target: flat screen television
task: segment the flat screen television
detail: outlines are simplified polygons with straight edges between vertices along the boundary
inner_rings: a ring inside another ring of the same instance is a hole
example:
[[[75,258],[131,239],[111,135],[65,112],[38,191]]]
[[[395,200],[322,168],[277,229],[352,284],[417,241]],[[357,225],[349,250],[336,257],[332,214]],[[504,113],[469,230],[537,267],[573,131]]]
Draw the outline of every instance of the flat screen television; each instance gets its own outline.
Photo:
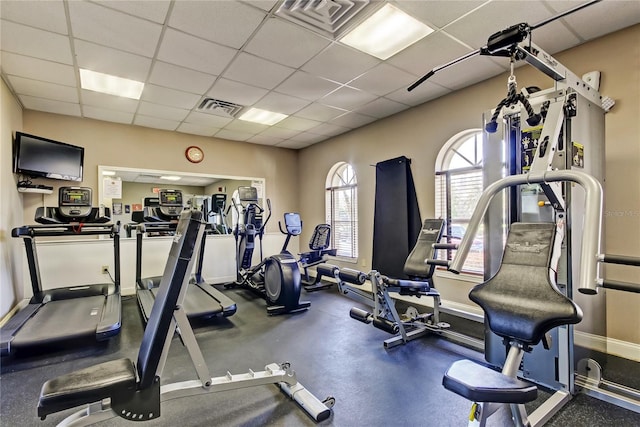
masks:
[[[83,175],[84,148],[21,132],[16,132],[14,151],[14,173],[22,174],[31,177],[40,177],[71,181],[82,181]]]

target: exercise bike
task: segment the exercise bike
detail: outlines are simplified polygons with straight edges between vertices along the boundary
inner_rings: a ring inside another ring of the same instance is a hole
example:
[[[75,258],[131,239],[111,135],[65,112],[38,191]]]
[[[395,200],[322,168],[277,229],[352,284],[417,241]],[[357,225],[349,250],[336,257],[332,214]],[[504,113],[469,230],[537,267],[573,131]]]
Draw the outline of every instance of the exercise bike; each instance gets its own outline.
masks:
[[[266,300],[267,304],[267,313],[271,315],[281,314],[305,310],[310,306],[310,301],[299,301],[301,289],[301,276],[297,260],[286,250],[291,236],[300,235],[302,227],[299,215],[290,213],[285,214],[285,225],[287,237],[280,253],[263,259],[262,237],[267,224],[271,216],[270,199],[266,200],[268,213],[266,218],[263,222],[265,209],[258,204],[257,188],[253,187],[238,187],[238,194],[239,202],[233,201],[233,205],[242,221],[235,226],[233,231],[236,243],[236,257],[237,277],[235,282],[225,284],[225,288],[243,287],[250,290]],[[255,266],[251,266],[256,240],[258,239],[261,262]]]

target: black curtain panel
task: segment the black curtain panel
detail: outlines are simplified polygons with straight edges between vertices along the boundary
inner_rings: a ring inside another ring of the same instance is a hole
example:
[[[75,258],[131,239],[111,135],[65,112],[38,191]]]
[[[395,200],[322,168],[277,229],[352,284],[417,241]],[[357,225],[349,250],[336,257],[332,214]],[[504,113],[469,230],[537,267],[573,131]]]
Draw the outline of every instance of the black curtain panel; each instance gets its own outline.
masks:
[[[414,182],[410,166],[411,160],[403,156],[376,163],[376,180],[373,251],[372,268],[387,276],[395,278],[406,278],[403,269],[406,258],[415,244],[421,229],[421,220]]]

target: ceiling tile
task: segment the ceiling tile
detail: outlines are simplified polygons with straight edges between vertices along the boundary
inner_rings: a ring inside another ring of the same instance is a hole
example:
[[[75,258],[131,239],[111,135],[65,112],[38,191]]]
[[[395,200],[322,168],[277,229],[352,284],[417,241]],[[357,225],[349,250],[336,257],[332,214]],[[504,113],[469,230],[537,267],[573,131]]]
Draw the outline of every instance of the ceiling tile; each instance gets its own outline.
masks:
[[[273,126],[260,133],[260,135],[270,137],[274,137],[278,138],[287,139],[292,137],[296,135],[301,132],[299,130],[289,129],[282,128],[282,127]]]
[[[409,108],[407,105],[394,101],[384,98],[378,98],[372,102],[365,105],[356,109],[355,112],[379,118],[383,118],[399,112]]]
[[[158,53],[157,58],[166,62],[214,75],[219,75],[234,57],[237,52],[233,49],[200,39],[177,31],[169,28],[165,33]]]
[[[400,88],[406,88],[417,79],[415,75],[406,72],[388,64],[382,63],[364,74],[348,84],[353,87],[382,96],[387,94]]]
[[[229,117],[223,117],[216,115],[193,111],[185,118],[185,122],[195,124],[202,126],[206,126],[218,128],[221,128],[232,121],[233,119]]]
[[[66,35],[68,31],[63,1],[26,1],[0,1],[0,15],[2,19],[27,25],[33,27]]]
[[[176,129],[179,132],[198,135],[205,136],[212,136],[221,129],[216,127],[210,126],[205,126],[197,124],[189,123],[183,123]]]
[[[325,136],[308,132],[302,132],[286,141],[282,144],[277,145],[282,146],[289,142],[304,143],[311,144],[319,142],[327,139],[327,137]]]
[[[421,76],[425,74],[435,67],[439,66],[470,52],[471,50],[445,34],[441,32],[437,33],[433,33],[387,60],[388,63],[417,76]]]
[[[276,145],[280,148],[299,149],[304,148],[309,146],[318,141],[306,141],[290,140],[286,140]]]
[[[570,27],[586,41],[618,30],[633,25],[640,23],[640,3],[636,0],[627,1],[619,0],[615,0],[615,9],[610,2],[605,2],[597,3],[571,15],[567,16],[563,19]],[[563,2],[549,2],[553,8],[558,9],[558,4]],[[540,31],[544,31],[541,27]]]
[[[350,112],[336,118],[331,121],[331,124],[333,124],[353,129],[364,125],[372,122],[376,120],[374,117],[364,115],[356,113]]]
[[[153,58],[162,29],[161,25],[128,15],[93,3],[77,1],[72,1],[67,3],[69,7],[69,11],[73,34],[75,38],[91,41],[102,45]]]
[[[254,107],[289,115],[295,113],[305,106],[309,104],[310,101],[274,92],[270,92],[261,99],[261,100],[254,104]]]
[[[190,34],[224,45],[238,49],[243,46],[251,35],[266,16],[264,12],[239,2],[225,1],[177,1],[174,5],[169,22],[170,26]]]
[[[157,85],[175,89],[185,92],[200,94],[205,93],[212,85],[215,80],[216,76],[189,69],[160,61],[158,61],[153,65],[153,69],[149,79],[149,82]]]
[[[225,130],[244,132],[249,133],[256,134],[261,132],[269,128],[269,125],[260,124],[243,120],[236,119],[231,122],[224,127]]]
[[[144,82],[148,75],[151,65],[151,59],[141,56],[105,47],[91,43],[79,40],[75,40],[75,47],[77,62],[79,67],[98,72],[114,75],[121,77]]]
[[[169,120],[153,117],[136,114],[134,122],[135,126],[136,125],[164,130],[168,130],[172,131],[176,129],[180,123],[179,121]]]
[[[277,127],[293,130],[302,131],[308,130],[317,126],[322,122],[296,117],[291,116],[285,119],[284,119],[276,124]]]
[[[327,137],[331,136],[335,136],[349,131],[351,129],[346,127],[337,125],[330,123],[323,123],[318,126],[309,130],[309,132],[317,134],[326,136]]]
[[[313,33],[295,25],[284,21],[278,18],[274,18],[266,21],[245,48],[246,51],[281,64],[296,68],[301,66],[324,48],[329,45],[329,41]]]
[[[336,43],[334,43],[313,58],[304,65],[302,69],[312,74],[333,80],[342,83],[346,83],[355,78],[381,62],[374,57]]]
[[[19,95],[18,97],[26,109],[34,110],[66,115],[77,116],[81,115],[79,104],[51,100],[25,95]]]
[[[24,95],[28,95],[53,100],[75,103],[79,103],[77,89],[74,87],[61,85],[13,76],[9,76],[8,78],[13,88],[17,94]]]
[[[276,4],[280,2],[280,0],[256,0],[252,1],[242,1],[242,3],[245,3],[259,8],[266,11],[270,11]]]
[[[295,116],[319,121],[325,121],[330,120],[334,118],[347,112],[346,110],[336,108],[324,105],[318,103],[314,103],[295,113]]]
[[[3,72],[9,75],[18,75],[27,78],[70,86],[74,86],[77,84],[74,69],[72,66],[11,53],[2,51],[0,63]]]
[[[196,107],[201,98],[200,95],[170,89],[155,85],[147,84],[144,88],[142,94],[141,99],[149,102],[190,110],[195,107]]]
[[[160,105],[148,102],[142,101],[139,106],[137,113],[142,115],[147,116],[170,120],[178,121],[182,121],[186,117],[190,110],[184,109],[176,108],[164,105]]]
[[[348,110],[355,108],[371,101],[377,98],[377,96],[363,91],[346,86],[343,86],[327,95],[319,100],[320,103],[331,106]]]
[[[555,21],[538,30],[534,30],[533,34],[532,41],[546,52],[551,54],[559,52],[576,45],[582,41],[573,33],[560,21]]]
[[[225,139],[240,141],[245,141],[250,138],[254,136],[254,134],[245,132],[234,131],[222,129],[214,135],[215,137]]]
[[[120,0],[116,1],[110,0],[91,0],[95,3],[135,16],[153,21],[162,24],[165,20],[171,1],[149,0],[140,1],[136,0],[132,1],[128,0]]]
[[[81,90],[81,97],[83,105],[88,105],[105,109],[116,110],[129,113],[134,113],[137,109],[139,102],[136,100],[87,90]]]
[[[304,72],[296,72],[275,89],[278,92],[295,96],[313,101],[324,96],[334,90],[341,86],[338,84],[309,74]]]
[[[526,7],[523,7],[523,2],[515,1],[495,1],[488,2],[481,7],[447,27],[446,32],[475,49],[486,45],[488,37],[497,32],[521,22],[526,22],[533,25],[554,15],[541,1],[526,1]]]
[[[432,82],[453,90],[457,90],[463,87],[469,86],[473,84],[504,72],[507,68],[497,65],[493,58],[489,58],[482,56],[475,56],[447,69],[437,73],[430,79]],[[496,60],[502,60],[508,66],[509,58],[496,58]]]
[[[0,45],[2,50],[5,51],[23,55],[57,62],[67,64],[73,64],[69,39],[65,36],[58,34],[29,27],[2,20],[0,27]]]
[[[254,103],[264,96],[268,91],[264,89],[225,79],[220,79],[215,84],[211,90],[207,94],[207,95],[218,99],[246,106]]]
[[[408,105],[415,106],[444,95],[451,92],[451,90],[430,81],[426,81],[410,92],[405,88],[400,89],[390,94],[386,95],[386,98]]]
[[[249,84],[267,89],[273,89],[296,70],[246,53],[240,53],[234,60],[225,72],[223,76],[229,79]]]
[[[479,0],[471,1],[463,0],[449,1],[437,0],[435,1],[394,1],[393,3],[402,10],[417,19],[429,25],[430,24],[438,28],[443,27],[486,2],[486,0]]]
[[[252,137],[247,140],[247,142],[249,142],[264,145],[276,145],[281,142],[285,140],[284,139],[272,136],[264,135],[265,134],[260,134]]]
[[[132,113],[107,109],[86,105],[82,107],[83,116],[85,117],[104,121],[120,123],[127,124],[131,124],[133,120],[134,113]]]

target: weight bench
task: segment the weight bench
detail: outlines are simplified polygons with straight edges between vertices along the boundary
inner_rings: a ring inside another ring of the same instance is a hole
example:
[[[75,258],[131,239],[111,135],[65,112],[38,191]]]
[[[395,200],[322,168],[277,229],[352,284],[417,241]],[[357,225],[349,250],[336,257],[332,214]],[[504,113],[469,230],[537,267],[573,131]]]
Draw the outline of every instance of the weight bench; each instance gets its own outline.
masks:
[[[469,418],[470,424],[484,426],[488,417],[504,404],[509,404],[515,425],[529,425],[524,404],[537,398],[537,387],[516,377],[524,354],[541,341],[547,350],[550,344],[545,334],[555,327],[578,323],[582,318],[582,312],[576,304],[557,289],[551,268],[553,261],[552,253],[556,237],[556,225],[552,223],[513,223],[509,231],[501,265],[497,273],[489,280],[473,288],[469,295],[470,299],[481,307],[485,313],[485,320],[492,332],[503,338],[509,349],[503,369],[499,372],[467,360],[454,362],[443,377],[443,384],[445,388],[475,402]]]
[[[328,249],[330,245],[331,226],[328,224],[318,224],[315,228],[309,243],[309,247],[310,251],[304,252],[299,254],[300,257],[299,262],[304,271],[304,289],[309,292],[326,289],[332,286],[332,283],[321,283],[321,276],[317,274],[315,280],[311,284],[308,273],[308,268],[321,264],[327,261],[328,256],[336,256],[338,249]]]
[[[61,424],[66,425],[84,425],[119,416],[130,421],[145,421],[160,417],[161,402],[172,398],[276,383],[283,392],[295,400],[315,421],[321,421],[329,417],[335,400],[330,397],[321,402],[298,382],[288,363],[266,365],[265,370],[236,375],[229,374],[219,377],[211,377],[182,305],[191,273],[205,228],[201,211],[184,211],[177,226],[174,239],[151,313],[144,332],[136,363],[129,359],[120,359],[95,365],[48,381],[43,385],[38,405],[38,415],[44,420],[48,415],[86,404],[90,406],[67,417]],[[176,327],[193,363],[199,380],[190,380],[161,386],[161,376]]]

